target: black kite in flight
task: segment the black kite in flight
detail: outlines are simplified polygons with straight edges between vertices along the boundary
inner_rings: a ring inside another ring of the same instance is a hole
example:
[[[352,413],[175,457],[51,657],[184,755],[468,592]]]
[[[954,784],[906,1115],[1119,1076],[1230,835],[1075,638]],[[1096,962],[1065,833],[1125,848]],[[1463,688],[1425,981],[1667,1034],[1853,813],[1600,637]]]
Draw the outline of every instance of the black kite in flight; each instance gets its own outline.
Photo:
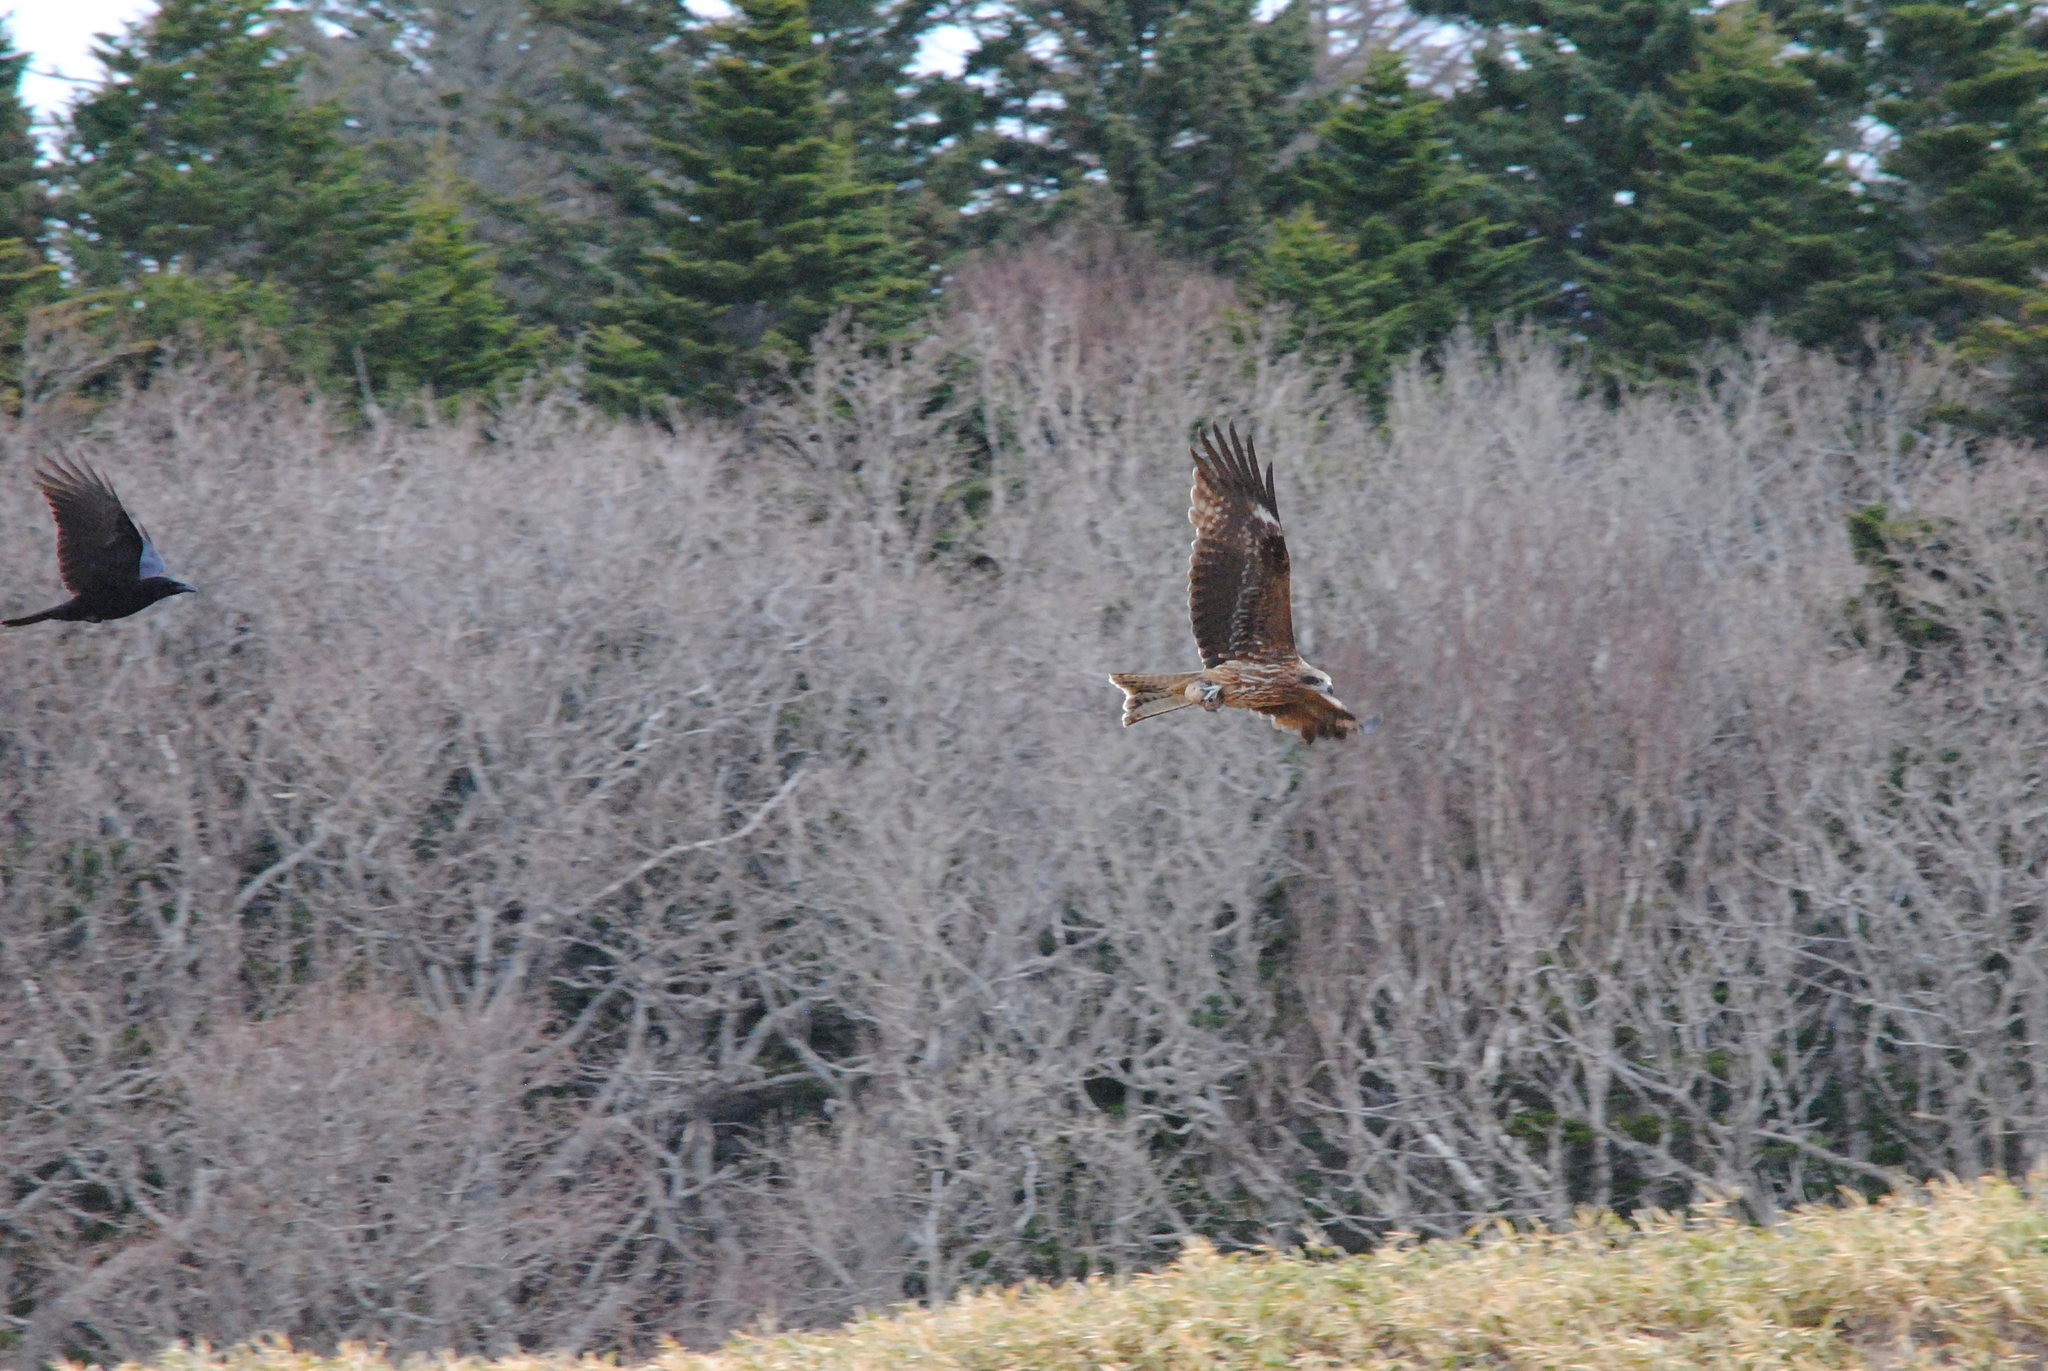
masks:
[[[1189,517],[1196,530],[1190,562],[1190,607],[1194,633],[1204,669],[1198,672],[1110,675],[1110,680],[1125,692],[1123,725],[1197,704],[1212,712],[1224,707],[1249,709],[1267,716],[1277,729],[1297,731],[1306,744],[1323,737],[1344,738],[1359,728],[1359,720],[1334,696],[1332,678],[1297,655],[1291,615],[1288,554],[1278,513],[1271,464],[1262,473],[1251,443],[1240,440],[1232,424],[1227,442],[1212,428],[1192,452],[1195,474]]]

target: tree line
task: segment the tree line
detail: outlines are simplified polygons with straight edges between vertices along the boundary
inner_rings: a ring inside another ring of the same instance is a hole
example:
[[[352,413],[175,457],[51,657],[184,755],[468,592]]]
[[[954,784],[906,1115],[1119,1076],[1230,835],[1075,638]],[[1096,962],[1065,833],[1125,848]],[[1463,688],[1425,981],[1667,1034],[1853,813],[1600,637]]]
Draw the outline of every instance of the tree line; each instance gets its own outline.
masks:
[[[343,386],[477,392],[546,367],[618,412],[732,406],[843,313],[883,337],[916,329],[961,253],[1078,216],[1111,219],[1236,280],[1247,302],[1291,305],[1299,344],[1349,359],[1353,381],[1377,387],[1392,361],[1460,324],[1520,317],[1553,328],[1624,375],[1685,375],[1705,346],[1764,320],[1802,344],[1855,352],[1878,334],[1927,334],[1952,343],[2005,386],[2002,419],[2036,424],[2048,351],[2048,25],[1991,0],[1746,0],[1704,11],[1683,0],[1418,0],[1403,9],[1351,0],[1018,0],[995,8],[951,0],[745,0],[711,20],[672,0],[328,0],[286,10],[270,0],[168,0],[99,50],[104,76],[77,96],[44,160],[14,91],[25,57],[0,47],[0,284],[15,354],[35,309],[144,353],[165,339],[264,340],[313,374]],[[957,72],[917,60],[942,32],[966,46]]]

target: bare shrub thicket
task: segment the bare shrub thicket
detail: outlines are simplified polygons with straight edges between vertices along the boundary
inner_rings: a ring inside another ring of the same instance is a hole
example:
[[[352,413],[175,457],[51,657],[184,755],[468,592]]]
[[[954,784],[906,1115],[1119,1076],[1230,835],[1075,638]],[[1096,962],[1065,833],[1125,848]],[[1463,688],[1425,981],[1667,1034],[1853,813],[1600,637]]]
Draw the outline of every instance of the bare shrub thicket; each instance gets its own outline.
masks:
[[[24,632],[1,643],[0,1154],[8,1359],[142,1356],[169,1338],[380,1339],[395,1348],[644,1347],[663,1333],[701,1342],[759,1318],[794,1326],[984,1281],[1147,1265],[1191,1234],[1288,1244],[1735,1191],[1759,1217],[1845,1181],[2031,1164],[2040,1132],[2044,498],[2032,457],[1915,429],[1944,373],[1903,357],[1861,376],[1760,339],[1703,393],[1602,404],[1542,345],[1511,339],[1402,380],[1382,428],[1326,376],[1280,353],[1216,283],[1100,241],[986,263],[936,339],[886,358],[832,342],[799,393],[728,426],[659,433],[536,399],[477,421],[343,425],[328,409],[219,364],[174,369],[73,432],[53,417],[8,429],[0,536],[11,608],[51,598],[50,529],[24,468],[56,444],[109,470],[199,596],[114,625]],[[1251,717],[1178,716],[1124,732],[1104,672],[1185,663],[1186,439],[1207,418],[1248,424],[1278,468],[1304,646],[1381,730],[1308,752]],[[1887,568],[1854,560],[1844,519],[1879,502],[1902,531]]]

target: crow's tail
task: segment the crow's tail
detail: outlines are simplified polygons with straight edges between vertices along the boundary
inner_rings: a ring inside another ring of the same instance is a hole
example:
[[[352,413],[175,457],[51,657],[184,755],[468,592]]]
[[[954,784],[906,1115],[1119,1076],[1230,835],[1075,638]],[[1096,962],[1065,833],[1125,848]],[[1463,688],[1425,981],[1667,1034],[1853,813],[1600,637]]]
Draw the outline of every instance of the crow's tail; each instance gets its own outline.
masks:
[[[1122,722],[1127,727],[1142,720],[1196,704],[1183,694],[1185,687],[1200,675],[1195,672],[1179,673],[1113,674],[1108,678],[1125,692]]]
[[[42,612],[28,616],[0,621],[0,627],[14,627],[25,626],[41,622],[53,618],[59,613],[63,606],[59,606]]]

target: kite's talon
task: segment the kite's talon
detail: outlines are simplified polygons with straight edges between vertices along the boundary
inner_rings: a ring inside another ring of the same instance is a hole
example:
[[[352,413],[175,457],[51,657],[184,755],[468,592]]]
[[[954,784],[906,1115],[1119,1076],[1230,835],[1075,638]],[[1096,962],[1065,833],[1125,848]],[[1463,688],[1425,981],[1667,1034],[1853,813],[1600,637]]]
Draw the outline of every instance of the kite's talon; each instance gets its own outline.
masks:
[[[1202,707],[1209,712],[1218,712],[1222,707],[1223,688],[1219,683],[1212,681],[1201,681],[1197,687]]]

